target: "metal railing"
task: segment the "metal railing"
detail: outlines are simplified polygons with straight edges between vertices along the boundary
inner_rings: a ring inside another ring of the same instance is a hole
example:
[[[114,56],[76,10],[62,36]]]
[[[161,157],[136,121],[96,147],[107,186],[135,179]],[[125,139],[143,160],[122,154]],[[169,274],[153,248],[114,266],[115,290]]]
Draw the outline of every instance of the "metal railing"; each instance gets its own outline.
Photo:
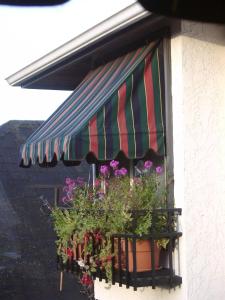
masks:
[[[152,215],[151,226],[148,234],[142,236],[131,233],[125,233],[115,234],[111,237],[112,253],[116,253],[112,257],[112,284],[119,283],[119,287],[125,284],[126,288],[133,287],[135,291],[139,287],[145,287],[150,286],[154,289],[158,286],[167,288],[171,288],[182,284],[182,279],[180,275],[176,273],[174,266],[174,254],[177,242],[182,235],[182,234],[179,230],[179,223],[178,218],[181,214],[181,209],[178,209],[158,209],[153,211]],[[78,274],[81,270],[76,258],[80,255],[82,250],[76,247],[76,257],[67,260],[65,264],[62,262],[62,258],[58,257],[58,263],[59,269],[73,272]],[[94,279],[98,277],[100,281],[107,280],[104,268],[97,267],[96,272],[92,274]],[[133,224],[133,229],[137,224],[138,218],[145,215],[145,211],[134,211]],[[164,224],[160,226],[160,231],[157,227],[157,222],[160,216],[164,218]],[[139,243],[145,243],[145,250],[139,254]],[[163,241],[166,241],[166,247],[161,249],[156,245]],[[140,255],[144,258],[144,262],[140,262]]]

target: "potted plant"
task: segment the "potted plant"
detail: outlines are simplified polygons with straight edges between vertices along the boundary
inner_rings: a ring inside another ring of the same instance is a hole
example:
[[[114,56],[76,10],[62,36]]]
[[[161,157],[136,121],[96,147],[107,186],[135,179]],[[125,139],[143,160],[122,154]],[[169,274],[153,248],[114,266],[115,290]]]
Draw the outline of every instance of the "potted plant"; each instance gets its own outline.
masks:
[[[115,162],[111,162],[111,166],[114,170],[115,177],[110,182],[106,197],[106,201],[109,201],[115,210],[118,200],[121,206],[119,216],[112,216],[112,219],[117,223],[117,217],[121,219],[122,217],[120,213],[130,212],[129,219],[125,220],[122,228],[114,228],[114,233],[133,233],[139,235],[140,239],[136,240],[136,272],[142,272],[152,270],[151,259],[151,245],[149,240],[141,239],[143,235],[150,232],[152,223],[152,214],[154,209],[165,207],[165,188],[162,183],[162,175],[163,171],[162,167],[153,168],[153,163],[150,161],[146,161],[140,173],[140,177],[136,177],[132,180],[126,176],[126,170],[122,169],[117,169]],[[155,262],[155,269],[159,269],[159,260],[160,248],[166,246],[167,240],[161,240],[153,243]],[[131,273],[133,270],[133,248],[132,241],[128,240],[128,269]],[[125,251],[125,240],[121,239],[122,263],[122,267],[125,268]],[[165,226],[165,220],[162,215],[155,221],[158,232],[164,224]]]
[[[71,259],[75,259],[81,268],[83,273],[81,282],[90,284],[91,280],[91,276],[98,268],[104,271],[109,282],[112,276],[112,269],[113,257],[116,266],[117,255],[118,255],[116,246],[113,252],[111,242],[113,234],[124,233],[134,233],[140,237],[136,245],[137,251],[137,271],[145,271],[151,269],[151,265],[148,258],[146,267],[138,255],[141,251],[141,257],[147,256],[150,257],[149,252],[151,247],[149,240],[143,240],[142,236],[146,234],[151,230],[152,216],[154,209],[165,207],[165,187],[162,183],[162,177],[163,169],[159,166],[155,168],[151,161],[146,161],[138,177],[131,179],[127,176],[128,171],[124,168],[119,168],[119,162],[112,161],[107,165],[100,166],[100,176],[96,181],[94,188],[89,186],[81,179],[74,180],[67,178],[65,188],[66,196],[62,199],[64,204],[64,209],[56,208],[52,210],[52,214],[55,230],[58,237],[57,243],[58,249],[58,254],[63,257],[64,261]],[[158,259],[161,246],[166,246],[167,240],[161,240],[154,244],[155,254],[155,269],[159,267]],[[166,224],[162,214],[155,222],[155,229],[160,230]],[[129,241],[128,249],[129,257],[129,271],[133,271],[132,260],[132,242]],[[125,241],[121,239],[121,250],[124,258],[125,252]]]

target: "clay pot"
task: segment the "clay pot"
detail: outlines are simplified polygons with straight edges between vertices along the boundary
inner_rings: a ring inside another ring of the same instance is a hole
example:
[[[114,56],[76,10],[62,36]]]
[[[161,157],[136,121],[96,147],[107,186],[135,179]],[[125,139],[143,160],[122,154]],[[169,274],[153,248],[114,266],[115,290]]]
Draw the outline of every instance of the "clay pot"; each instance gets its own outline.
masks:
[[[136,243],[136,268],[137,272],[142,272],[149,271],[152,269],[151,258],[151,245],[149,240],[137,240]],[[128,268],[129,272],[133,272],[133,256],[132,241],[128,241],[128,262],[129,266]],[[159,269],[159,264],[160,248],[156,245],[156,241],[154,244],[154,248],[155,268],[156,270]],[[126,259],[125,244],[125,240],[121,239],[122,268],[125,270],[126,268]],[[118,259],[115,260],[118,262]]]

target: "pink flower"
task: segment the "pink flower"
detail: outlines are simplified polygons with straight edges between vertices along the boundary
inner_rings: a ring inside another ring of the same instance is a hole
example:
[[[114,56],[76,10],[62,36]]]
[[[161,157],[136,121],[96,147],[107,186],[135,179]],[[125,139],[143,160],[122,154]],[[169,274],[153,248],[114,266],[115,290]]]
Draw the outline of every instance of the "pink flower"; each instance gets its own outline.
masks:
[[[69,185],[71,181],[71,178],[66,178],[65,181],[66,184]]]
[[[117,168],[119,164],[119,162],[115,160],[113,160],[110,162],[110,166],[114,169],[118,169]]]
[[[71,182],[68,186],[67,192],[73,192],[74,189],[76,185],[74,181],[72,182],[71,180]],[[65,191],[66,191],[66,190],[65,189]]]
[[[74,188],[75,184],[75,180],[71,179],[70,180],[69,186],[73,186]]]
[[[106,176],[109,174],[109,169],[107,165],[103,165],[100,167],[100,171],[101,175]]]
[[[127,173],[128,172],[126,168],[122,168],[120,169],[116,169],[114,172],[114,174],[116,177],[125,176]]]
[[[157,168],[155,169],[157,174],[161,174],[163,172],[163,168],[161,166],[157,166],[159,167],[155,167]]]
[[[95,187],[99,187],[101,184],[101,180],[97,179],[95,181]]]
[[[94,234],[94,236],[97,242],[101,241],[102,239],[102,234],[99,232],[98,232]]]
[[[73,257],[73,250],[71,248],[67,248],[67,255],[69,259],[72,259]]]
[[[93,280],[92,280],[91,276],[86,273],[84,273],[81,279],[81,283],[84,285],[89,286],[93,284]]]
[[[125,168],[121,168],[120,171],[121,175],[124,176],[128,173],[127,169]]]
[[[144,167],[146,169],[150,169],[151,168],[153,164],[152,161],[148,160],[146,162],[145,160]]]

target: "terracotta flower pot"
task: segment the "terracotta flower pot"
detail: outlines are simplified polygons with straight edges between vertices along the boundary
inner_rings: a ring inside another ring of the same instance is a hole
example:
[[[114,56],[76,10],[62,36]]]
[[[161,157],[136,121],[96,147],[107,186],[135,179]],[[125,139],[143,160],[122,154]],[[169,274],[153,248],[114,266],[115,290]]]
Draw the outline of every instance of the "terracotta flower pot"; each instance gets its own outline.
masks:
[[[136,266],[137,272],[140,272],[149,271],[152,269],[151,256],[151,248],[150,241],[148,240],[137,240],[136,243]],[[129,273],[133,271],[133,246],[131,241],[128,241],[128,261],[129,267],[128,266]],[[125,240],[121,239],[122,264],[122,268],[126,270],[126,259],[125,244]],[[159,269],[159,264],[160,248],[156,245],[155,241],[154,246],[154,247],[155,269]],[[118,262],[118,259],[115,260]]]

